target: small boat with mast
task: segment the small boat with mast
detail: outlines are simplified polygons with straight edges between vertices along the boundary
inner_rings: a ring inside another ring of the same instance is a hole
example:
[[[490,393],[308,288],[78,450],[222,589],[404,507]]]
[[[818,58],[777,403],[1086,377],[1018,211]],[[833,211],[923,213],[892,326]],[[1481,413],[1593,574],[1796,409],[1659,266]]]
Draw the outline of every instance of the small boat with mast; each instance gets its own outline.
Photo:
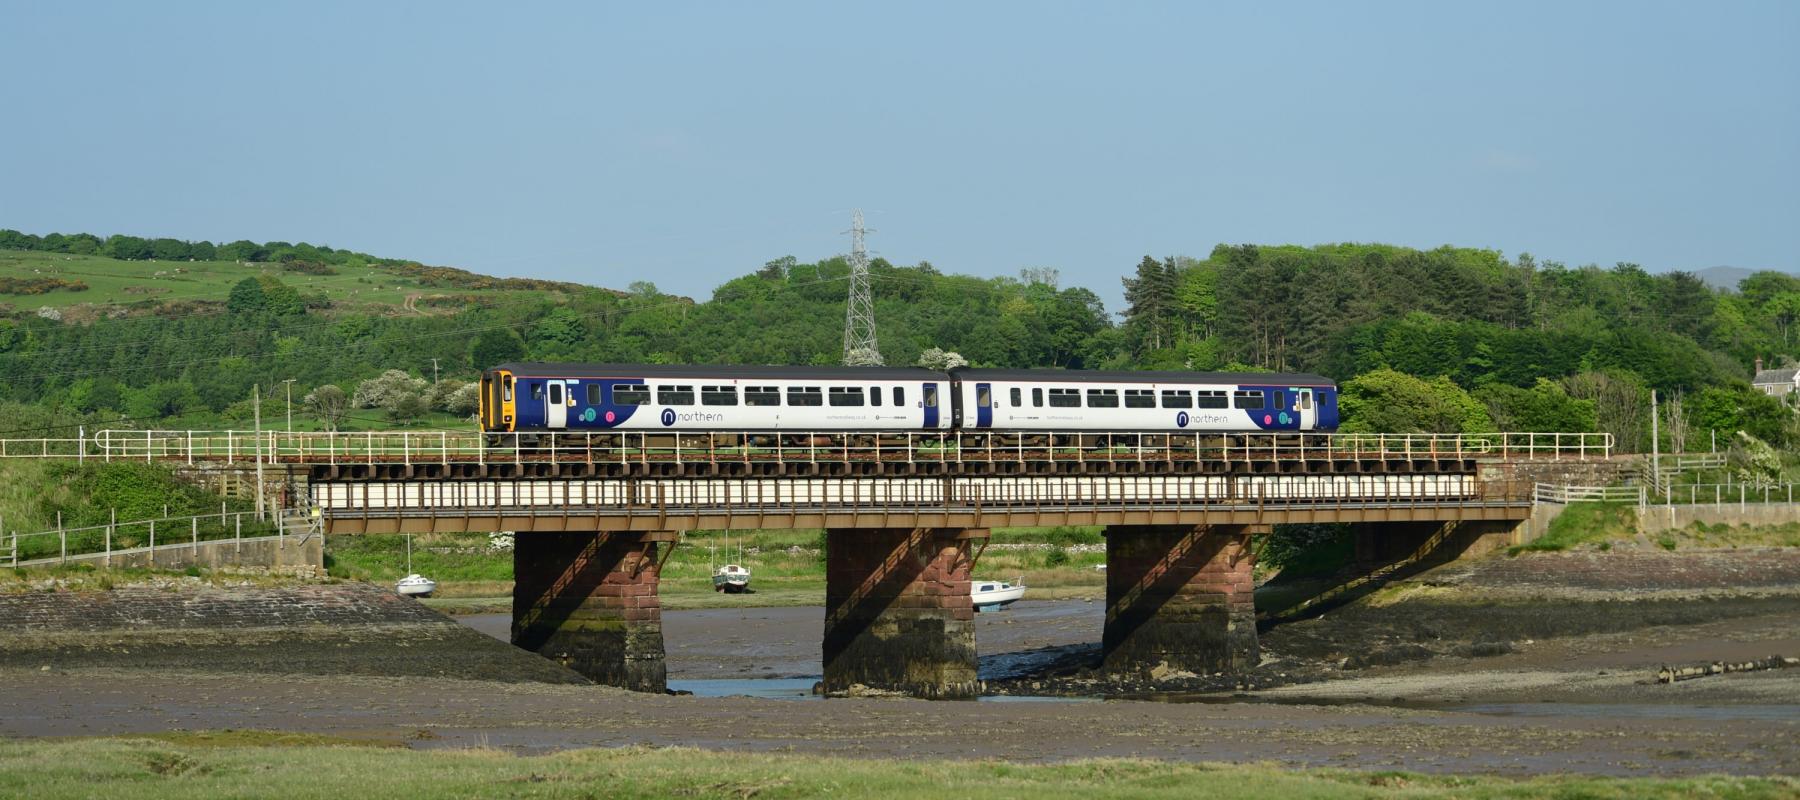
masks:
[[[412,559],[411,534],[406,534],[406,543],[407,575],[396,583],[396,592],[402,596],[419,597],[429,597],[435,590],[437,585],[435,581],[413,572],[412,571]]]
[[[751,575],[750,570],[742,565],[742,549],[740,540],[738,544],[738,563],[729,563],[716,567],[713,571],[713,587],[716,592],[733,593],[748,593]],[[709,565],[714,548],[709,546]]]

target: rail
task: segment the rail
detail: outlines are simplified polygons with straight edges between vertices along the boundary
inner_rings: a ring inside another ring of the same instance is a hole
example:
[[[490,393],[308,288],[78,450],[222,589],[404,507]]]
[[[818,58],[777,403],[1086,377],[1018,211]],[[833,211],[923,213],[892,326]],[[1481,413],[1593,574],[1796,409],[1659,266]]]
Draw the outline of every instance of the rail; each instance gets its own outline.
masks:
[[[609,463],[706,461],[873,461],[962,463],[1004,461],[1189,461],[1498,459],[1503,460],[1587,460],[1611,457],[1614,439],[1607,433],[1392,434],[1326,433],[1115,433],[1055,431],[847,433],[840,431],[761,433],[655,431],[485,434],[467,430],[349,432],[103,430],[90,437],[0,440],[0,458],[77,459],[339,465],[370,464],[534,464],[564,462]]]
[[[70,558],[97,554],[111,556],[146,550],[153,551],[170,547],[198,547],[202,542],[225,541],[249,541],[266,536],[286,536],[284,521],[271,524],[262,520],[254,511],[229,511],[222,508],[219,512],[107,523],[24,533],[12,532],[10,552],[6,553],[12,567],[67,562]],[[253,536],[243,536],[247,527]]]
[[[1538,483],[1534,487],[1533,498],[1535,502],[1560,504],[1564,505],[1574,502],[1627,502],[1642,505],[1646,502],[1647,492],[1645,488],[1640,486],[1593,486],[1563,485]]]
[[[1756,486],[1742,483],[1732,484],[1693,484],[1668,487],[1666,492],[1651,496],[1649,503],[1667,505],[1737,505],[1794,503],[1797,495],[1795,483],[1775,484]]]

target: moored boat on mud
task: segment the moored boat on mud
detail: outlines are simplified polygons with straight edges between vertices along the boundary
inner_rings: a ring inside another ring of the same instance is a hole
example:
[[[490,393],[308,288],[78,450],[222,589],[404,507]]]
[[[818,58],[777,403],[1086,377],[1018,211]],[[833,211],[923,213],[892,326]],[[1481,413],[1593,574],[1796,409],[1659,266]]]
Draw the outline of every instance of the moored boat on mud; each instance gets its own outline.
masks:
[[[971,598],[977,611],[992,611],[1004,608],[1020,599],[1027,588],[1021,578],[1017,583],[1011,582],[984,580],[972,581],[971,586]]]

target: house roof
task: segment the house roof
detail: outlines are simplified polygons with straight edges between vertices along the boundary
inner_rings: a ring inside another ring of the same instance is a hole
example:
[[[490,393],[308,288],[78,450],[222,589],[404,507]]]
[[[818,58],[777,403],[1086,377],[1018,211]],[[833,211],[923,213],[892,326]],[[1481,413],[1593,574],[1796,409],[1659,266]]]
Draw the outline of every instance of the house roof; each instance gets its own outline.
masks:
[[[1796,380],[1796,374],[1800,373],[1800,369],[1790,368],[1786,369],[1767,369],[1757,372],[1752,381],[1753,385],[1794,385]]]

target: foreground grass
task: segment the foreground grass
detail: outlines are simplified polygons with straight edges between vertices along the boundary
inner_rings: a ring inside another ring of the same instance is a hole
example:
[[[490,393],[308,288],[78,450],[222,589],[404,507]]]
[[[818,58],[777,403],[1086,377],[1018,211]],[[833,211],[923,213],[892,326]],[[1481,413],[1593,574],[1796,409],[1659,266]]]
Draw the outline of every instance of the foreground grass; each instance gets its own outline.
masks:
[[[1792,798],[1800,791],[1800,782],[1785,778],[1706,777],[1671,779],[1624,779],[1565,776],[1525,779],[1286,769],[1268,766],[1209,765],[1114,759],[1035,765],[985,761],[891,761],[640,748],[573,750],[529,758],[491,749],[418,751],[381,746],[323,745],[301,739],[229,732],[125,739],[0,741],[0,796],[44,798],[182,798],[521,797],[664,797],[779,798],[820,796],[900,798],[976,797],[1090,800],[1098,798],[1472,798]]]

